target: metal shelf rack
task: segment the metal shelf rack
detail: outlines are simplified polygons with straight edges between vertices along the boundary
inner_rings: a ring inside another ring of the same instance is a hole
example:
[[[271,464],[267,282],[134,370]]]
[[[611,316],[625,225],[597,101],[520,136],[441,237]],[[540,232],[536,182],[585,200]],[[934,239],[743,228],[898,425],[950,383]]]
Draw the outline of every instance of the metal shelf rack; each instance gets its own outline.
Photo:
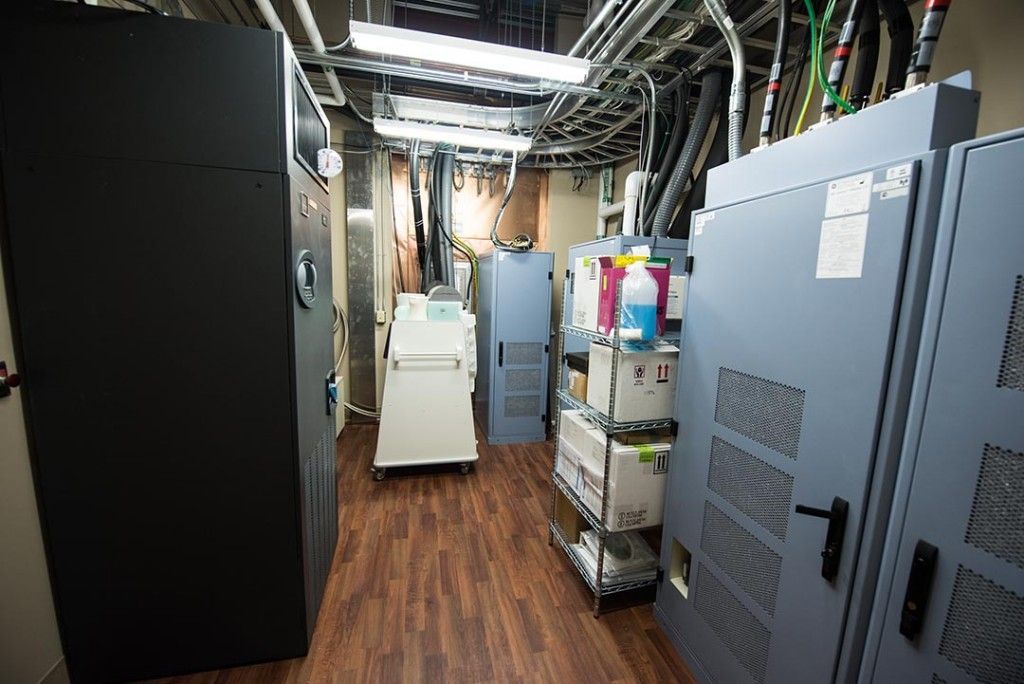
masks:
[[[615,325],[611,335],[604,335],[570,325],[560,325],[558,339],[558,361],[556,385],[557,406],[555,412],[551,504],[549,524],[549,545],[557,541],[594,595],[593,612],[595,618],[599,618],[602,596],[644,588],[656,584],[658,578],[621,582],[600,581],[604,576],[604,550],[607,537],[611,532],[605,522],[608,514],[608,493],[613,437],[617,433],[668,428],[673,424],[671,419],[634,422],[614,422],[619,355],[626,344],[632,349],[651,347],[658,342],[678,342],[678,336],[662,336],[651,342],[625,340],[620,337],[622,281],[617,284],[615,312]],[[600,516],[596,516],[557,472],[558,444],[563,404],[581,411],[596,425],[605,432],[604,474],[602,484]],[[566,334],[612,347],[612,361],[609,386],[608,415],[599,412],[562,389],[565,341]],[[599,537],[595,572],[591,574],[556,519],[556,492],[561,492]],[[563,289],[562,311],[566,312],[570,293],[570,282],[567,276]]]

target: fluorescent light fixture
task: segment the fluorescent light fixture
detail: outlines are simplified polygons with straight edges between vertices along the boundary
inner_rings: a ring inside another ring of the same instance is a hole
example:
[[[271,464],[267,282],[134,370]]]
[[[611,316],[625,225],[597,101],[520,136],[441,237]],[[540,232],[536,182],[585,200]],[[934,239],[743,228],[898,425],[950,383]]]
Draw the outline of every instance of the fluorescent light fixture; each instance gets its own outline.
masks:
[[[479,129],[378,118],[373,118],[374,131],[381,136],[398,138],[415,139],[431,142],[446,143],[466,147],[493,150],[504,150],[518,152],[528,151],[532,145],[532,138]]]
[[[476,69],[528,76],[545,80],[579,84],[586,79],[590,66],[589,60],[533,50],[382,25],[350,21],[350,33],[354,47],[362,51],[441,63]]]

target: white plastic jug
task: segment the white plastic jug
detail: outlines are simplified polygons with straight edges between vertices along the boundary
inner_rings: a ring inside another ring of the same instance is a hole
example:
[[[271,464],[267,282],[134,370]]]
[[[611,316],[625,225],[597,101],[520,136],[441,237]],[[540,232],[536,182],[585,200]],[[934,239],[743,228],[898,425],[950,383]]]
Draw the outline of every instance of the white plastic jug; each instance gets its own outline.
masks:
[[[648,272],[645,261],[637,261],[626,266],[626,274],[622,281],[621,302],[621,317],[620,336],[626,339],[652,340],[656,335],[658,289],[658,284]]]

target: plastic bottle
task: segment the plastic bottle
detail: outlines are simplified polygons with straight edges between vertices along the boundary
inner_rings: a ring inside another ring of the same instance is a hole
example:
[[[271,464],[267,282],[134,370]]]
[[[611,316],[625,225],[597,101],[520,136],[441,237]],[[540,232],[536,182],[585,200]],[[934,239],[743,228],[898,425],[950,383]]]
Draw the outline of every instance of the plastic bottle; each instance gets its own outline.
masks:
[[[650,340],[656,337],[658,285],[654,278],[648,273],[645,262],[637,261],[626,267],[626,274],[622,282],[621,305],[621,336],[633,339]],[[634,338],[633,330],[639,331],[639,336]]]

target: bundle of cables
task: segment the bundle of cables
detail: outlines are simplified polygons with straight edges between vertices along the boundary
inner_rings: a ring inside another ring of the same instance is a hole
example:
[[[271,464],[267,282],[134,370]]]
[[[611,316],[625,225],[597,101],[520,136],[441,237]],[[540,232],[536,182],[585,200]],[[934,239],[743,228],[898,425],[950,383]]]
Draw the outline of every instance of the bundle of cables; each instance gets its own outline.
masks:
[[[838,106],[848,113],[856,113],[856,109],[838,94],[829,82],[826,76],[827,72],[824,67],[824,57],[823,53],[824,41],[836,4],[836,0],[829,0],[823,14],[820,30],[816,29],[816,14],[811,0],[803,0],[808,16],[808,28],[810,32],[810,49],[812,72],[812,76],[809,80],[807,90],[794,133],[799,134],[803,128],[816,83],[825,94]]]
[[[517,172],[518,154],[513,152],[510,170],[502,200],[492,226],[490,237],[491,241],[497,249],[508,251],[528,251],[534,248],[534,243],[531,237],[524,233],[520,233],[507,242],[502,241],[498,235],[498,227],[511,197],[516,181]]]

